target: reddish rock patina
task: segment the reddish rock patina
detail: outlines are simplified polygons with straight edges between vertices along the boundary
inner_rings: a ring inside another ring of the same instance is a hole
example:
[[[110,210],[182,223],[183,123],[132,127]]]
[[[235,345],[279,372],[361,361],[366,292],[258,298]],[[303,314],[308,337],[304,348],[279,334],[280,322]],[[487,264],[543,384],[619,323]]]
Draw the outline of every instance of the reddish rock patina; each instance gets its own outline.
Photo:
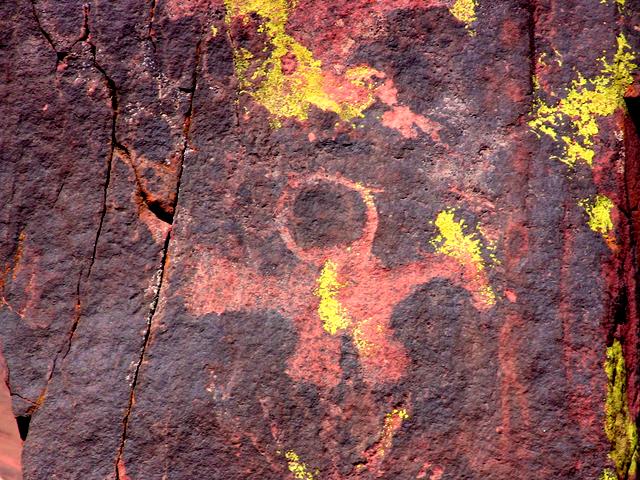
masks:
[[[86,1],[17,0],[0,4],[3,119],[0,183],[0,478],[9,479],[402,479],[635,479],[638,460],[636,420],[640,411],[638,289],[640,141],[640,0],[299,0],[158,0]]]

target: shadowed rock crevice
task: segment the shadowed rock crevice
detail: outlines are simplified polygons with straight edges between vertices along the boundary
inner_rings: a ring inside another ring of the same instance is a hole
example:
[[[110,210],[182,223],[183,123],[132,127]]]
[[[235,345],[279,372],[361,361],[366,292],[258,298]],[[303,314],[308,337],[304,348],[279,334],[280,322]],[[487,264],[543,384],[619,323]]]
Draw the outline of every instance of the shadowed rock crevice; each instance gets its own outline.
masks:
[[[153,29],[156,9],[156,0],[149,0],[150,11],[149,14],[149,21],[147,31],[147,37],[152,46],[154,51],[155,51],[157,47],[155,42]]]
[[[636,133],[640,136],[640,82],[637,87],[638,91],[633,93],[635,94],[625,96],[625,101],[628,112],[631,119],[636,129]]]
[[[31,419],[31,415],[22,415],[15,418],[18,426],[20,437],[22,441],[26,441],[29,429]]]

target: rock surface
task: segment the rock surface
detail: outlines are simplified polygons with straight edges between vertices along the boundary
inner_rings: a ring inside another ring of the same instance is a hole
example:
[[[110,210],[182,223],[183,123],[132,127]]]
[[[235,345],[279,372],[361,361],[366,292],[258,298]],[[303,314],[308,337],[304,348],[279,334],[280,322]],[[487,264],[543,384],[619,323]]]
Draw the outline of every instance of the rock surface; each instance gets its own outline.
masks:
[[[638,460],[636,420],[640,409],[637,264],[640,235],[640,82],[640,1],[636,0],[187,0],[12,1],[0,3],[3,125],[0,171],[0,326],[1,348],[0,438],[0,479],[187,479],[635,479]],[[11,417],[19,417],[23,442],[21,474],[18,430]]]

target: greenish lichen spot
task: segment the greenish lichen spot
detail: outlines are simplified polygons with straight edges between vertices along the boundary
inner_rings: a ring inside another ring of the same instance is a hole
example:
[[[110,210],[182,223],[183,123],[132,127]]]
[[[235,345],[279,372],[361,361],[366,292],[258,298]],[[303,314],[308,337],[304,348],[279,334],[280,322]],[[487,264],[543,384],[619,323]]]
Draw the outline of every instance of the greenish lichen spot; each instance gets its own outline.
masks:
[[[586,79],[579,71],[576,79],[570,83],[563,98],[554,103],[547,103],[538,97],[535,102],[533,112],[533,119],[529,121],[529,125],[538,136],[545,135],[561,145],[562,151],[561,161],[572,167],[581,161],[592,167],[595,156],[595,139],[599,132],[598,119],[612,115],[620,107],[624,108],[623,96],[626,89],[633,81],[632,72],[639,67],[635,62],[636,57],[624,35],[620,34],[617,38],[617,49],[610,64],[604,56],[600,59],[603,66],[599,75]]]
[[[605,406],[605,433],[611,444],[611,450],[609,455],[615,467],[619,479],[634,478],[637,469],[638,457],[638,437],[636,424],[630,413],[627,397],[626,386],[626,368],[621,343],[616,339],[606,352],[605,370],[608,378],[607,391]],[[605,471],[603,478],[607,480],[613,477]]]

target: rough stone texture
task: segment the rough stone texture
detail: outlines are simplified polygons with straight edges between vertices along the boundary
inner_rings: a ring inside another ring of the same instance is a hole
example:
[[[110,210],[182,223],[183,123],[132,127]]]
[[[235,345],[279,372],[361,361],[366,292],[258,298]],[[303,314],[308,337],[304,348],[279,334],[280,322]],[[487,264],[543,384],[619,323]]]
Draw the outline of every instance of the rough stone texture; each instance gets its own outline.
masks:
[[[0,478],[19,479],[16,430],[7,404],[10,393],[14,416],[30,421],[22,456],[24,479],[431,479],[635,479],[632,433],[639,408],[637,245],[640,240],[640,84],[632,79],[640,59],[640,1],[586,0],[298,0],[155,0],[87,1],[16,0],[0,3],[2,149],[0,163],[0,334],[7,391],[0,389],[0,436],[6,432],[13,448],[0,446]],[[531,123],[545,114],[539,105],[569,105],[573,86],[583,95],[599,77],[616,101],[557,117],[555,138]],[[605,360],[619,343],[625,381],[607,376]],[[571,161],[563,136],[593,150],[593,161]],[[598,131],[580,138],[573,123],[582,113],[595,121]],[[266,80],[269,69],[283,72],[274,94]],[[635,60],[621,61],[619,38]],[[613,204],[601,211],[592,206],[606,196]]]

